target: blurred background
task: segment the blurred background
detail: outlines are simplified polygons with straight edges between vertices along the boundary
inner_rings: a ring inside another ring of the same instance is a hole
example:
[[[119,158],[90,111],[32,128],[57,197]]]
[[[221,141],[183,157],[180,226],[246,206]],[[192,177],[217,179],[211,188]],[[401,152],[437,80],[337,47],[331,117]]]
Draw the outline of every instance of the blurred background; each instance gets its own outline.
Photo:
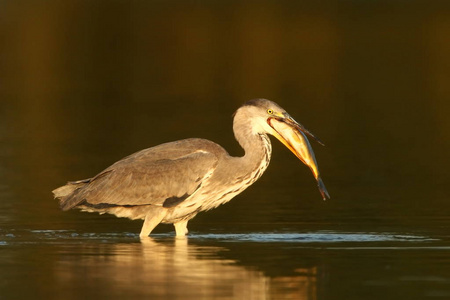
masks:
[[[324,181],[332,197],[330,201],[322,202],[310,171],[275,139],[271,165],[260,181],[228,204],[212,212],[199,215],[190,225],[191,230],[204,230],[216,226],[254,226],[256,230],[265,224],[270,228],[313,228],[405,226],[419,227],[447,221],[450,204],[447,196],[450,136],[450,3],[446,1],[170,1],[102,0],[30,1],[0,1],[0,221],[3,226],[43,228],[79,228],[105,225],[105,231],[120,229],[138,231],[142,223],[77,212],[61,213],[50,192],[67,181],[91,177],[119,159],[133,152],[165,142],[191,137],[207,138],[219,143],[233,155],[243,155],[232,134],[232,113],[245,101],[255,98],[266,98],[276,101],[296,119],[324,141],[326,148],[312,142]],[[173,227],[162,227],[163,232]]]
[[[0,5],[0,250],[0,299],[59,298],[158,299],[444,299],[450,298],[449,216],[450,86],[450,2],[417,0],[256,1],[140,0],[1,0]],[[292,116],[326,143],[325,147],[311,141],[331,201],[322,201],[312,174],[293,154],[274,138],[272,163],[261,179],[229,203],[210,212],[200,214],[188,224],[191,235],[184,242],[174,238],[171,224],[156,227],[156,238],[141,244],[137,236],[143,222],[120,219],[113,216],[62,211],[50,192],[67,181],[90,178],[114,162],[134,152],[166,142],[192,137],[208,138],[220,144],[233,155],[243,154],[232,133],[232,114],[243,102],[255,98],[269,98],[284,107]]]

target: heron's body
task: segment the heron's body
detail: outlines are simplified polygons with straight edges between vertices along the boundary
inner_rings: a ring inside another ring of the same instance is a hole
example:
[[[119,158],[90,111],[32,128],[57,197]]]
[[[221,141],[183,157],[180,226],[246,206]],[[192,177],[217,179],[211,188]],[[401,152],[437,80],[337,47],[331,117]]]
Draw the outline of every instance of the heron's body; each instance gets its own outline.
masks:
[[[110,213],[120,217],[145,220],[140,236],[148,236],[155,226],[161,223],[174,223],[177,235],[185,235],[187,231],[187,222],[199,212],[209,210],[227,202],[257,180],[261,176],[268,166],[271,154],[271,144],[266,131],[267,124],[275,128],[269,121],[265,124],[258,118],[253,117],[253,111],[261,106],[266,110],[266,106],[281,110],[274,102],[260,99],[249,102],[236,112],[233,127],[236,138],[245,151],[245,155],[241,157],[232,157],[220,146],[210,141],[202,139],[187,139],[164,144],[137,152],[115,163],[93,178],[72,182],[55,190],[55,197],[60,199],[61,208],[65,210],[76,208],[89,212]],[[317,170],[317,178],[320,186],[321,181]]]

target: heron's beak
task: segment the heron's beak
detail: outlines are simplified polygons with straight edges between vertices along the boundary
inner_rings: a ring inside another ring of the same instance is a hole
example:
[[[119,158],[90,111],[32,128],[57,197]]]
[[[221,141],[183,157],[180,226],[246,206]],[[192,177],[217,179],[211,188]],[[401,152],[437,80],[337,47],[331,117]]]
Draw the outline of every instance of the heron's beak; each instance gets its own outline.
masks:
[[[279,140],[292,152],[306,165],[310,168],[318,183],[318,187],[323,199],[325,200],[330,197],[321,178],[313,150],[306,136],[307,135],[313,138],[322,145],[324,145],[322,142],[304,127],[287,114],[282,117],[269,118],[267,121],[274,131],[274,136]]]

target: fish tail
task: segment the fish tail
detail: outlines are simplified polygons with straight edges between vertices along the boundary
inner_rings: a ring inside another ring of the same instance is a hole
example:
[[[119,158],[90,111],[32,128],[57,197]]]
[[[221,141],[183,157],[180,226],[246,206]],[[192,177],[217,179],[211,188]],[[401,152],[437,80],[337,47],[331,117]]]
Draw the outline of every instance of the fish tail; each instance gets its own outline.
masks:
[[[321,178],[319,177],[317,178],[318,186],[318,187],[324,201],[331,198]]]

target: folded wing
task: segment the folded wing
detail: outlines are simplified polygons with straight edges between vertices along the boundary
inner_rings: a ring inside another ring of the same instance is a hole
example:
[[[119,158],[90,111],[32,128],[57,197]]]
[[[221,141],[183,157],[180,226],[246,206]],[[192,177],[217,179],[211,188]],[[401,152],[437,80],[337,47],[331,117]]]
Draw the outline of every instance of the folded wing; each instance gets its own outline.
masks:
[[[72,182],[54,191],[55,197],[60,199],[61,209],[67,210],[80,205],[85,205],[94,208],[105,208],[113,206],[124,206],[129,207],[133,206],[152,205],[167,207],[174,207],[186,199],[201,187],[203,181],[211,175],[217,164],[218,160],[215,154],[205,150],[190,150],[177,142],[144,150],[129,156],[119,161],[96,176],[90,179]]]

